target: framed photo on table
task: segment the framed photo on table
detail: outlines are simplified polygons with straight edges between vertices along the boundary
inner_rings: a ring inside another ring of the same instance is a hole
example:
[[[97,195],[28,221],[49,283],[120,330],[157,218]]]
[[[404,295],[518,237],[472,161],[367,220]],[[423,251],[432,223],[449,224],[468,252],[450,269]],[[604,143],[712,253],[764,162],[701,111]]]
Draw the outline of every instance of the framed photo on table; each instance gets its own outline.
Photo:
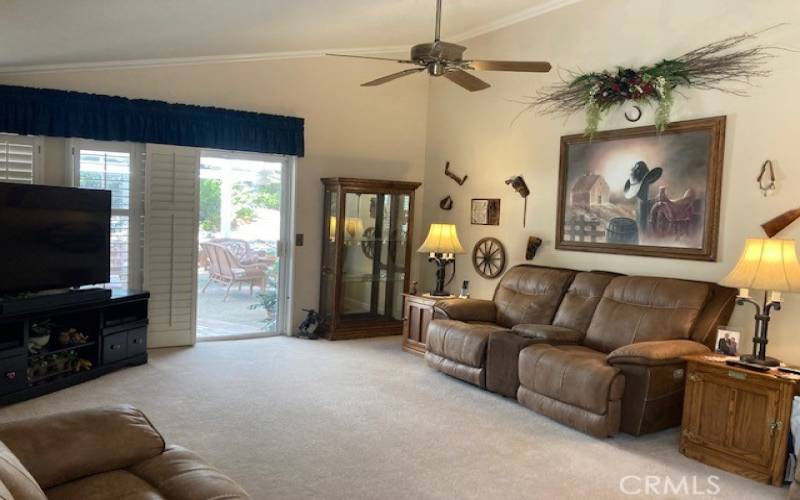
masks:
[[[740,351],[741,333],[741,329],[727,326],[720,326],[717,332],[717,336],[715,344],[715,352],[721,354],[728,356],[737,356],[742,353]]]
[[[726,117],[719,117],[671,123],[661,134],[652,126],[598,132],[591,139],[582,134],[562,137],[561,142],[556,235],[556,249],[712,261],[716,261]]]

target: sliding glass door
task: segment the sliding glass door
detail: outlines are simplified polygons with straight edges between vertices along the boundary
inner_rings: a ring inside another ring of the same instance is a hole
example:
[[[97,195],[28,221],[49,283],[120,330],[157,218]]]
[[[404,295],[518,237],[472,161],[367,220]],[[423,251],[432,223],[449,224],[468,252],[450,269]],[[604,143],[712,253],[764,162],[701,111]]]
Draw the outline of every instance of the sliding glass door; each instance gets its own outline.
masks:
[[[214,340],[273,335],[283,332],[288,267],[285,248],[289,230],[289,201],[292,167],[289,158],[265,155],[208,151],[201,155],[199,177],[198,273],[197,340]]]

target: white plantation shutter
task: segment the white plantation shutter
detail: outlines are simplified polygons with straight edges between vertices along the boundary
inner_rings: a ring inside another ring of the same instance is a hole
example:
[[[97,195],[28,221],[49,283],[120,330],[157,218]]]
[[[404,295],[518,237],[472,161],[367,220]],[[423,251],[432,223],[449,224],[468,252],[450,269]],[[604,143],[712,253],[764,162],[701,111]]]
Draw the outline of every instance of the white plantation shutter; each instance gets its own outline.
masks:
[[[38,157],[41,150],[41,146],[35,137],[27,136],[20,136],[9,134],[0,134],[0,181],[28,184],[37,182],[36,169]]]
[[[192,148],[157,145],[146,145],[145,194],[144,287],[151,292],[150,309],[150,326],[148,334],[148,347],[162,347],[194,344],[196,334],[198,198],[200,151]]]

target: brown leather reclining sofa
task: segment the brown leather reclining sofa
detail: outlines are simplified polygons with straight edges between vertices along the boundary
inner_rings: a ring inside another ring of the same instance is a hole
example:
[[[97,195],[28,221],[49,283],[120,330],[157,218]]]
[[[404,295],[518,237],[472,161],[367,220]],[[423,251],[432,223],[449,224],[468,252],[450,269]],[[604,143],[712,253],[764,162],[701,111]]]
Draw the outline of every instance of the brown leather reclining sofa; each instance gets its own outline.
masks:
[[[599,437],[611,436],[621,431],[638,436],[680,424],[683,397],[685,365],[680,356],[708,352],[715,340],[717,326],[728,321],[734,306],[736,291],[712,283],[655,277],[627,276],[604,272],[586,272],[521,264],[508,270],[498,285],[492,300],[452,299],[437,301],[428,331],[426,359],[429,365],[445,373],[504,396],[515,398],[528,408],[577,429]]]
[[[11,500],[62,500],[147,499],[226,500],[249,499],[248,494],[232,480],[209,466],[193,453],[179,446],[166,446],[163,438],[140,411],[128,406],[114,406],[53,415],[0,425],[0,498]]]

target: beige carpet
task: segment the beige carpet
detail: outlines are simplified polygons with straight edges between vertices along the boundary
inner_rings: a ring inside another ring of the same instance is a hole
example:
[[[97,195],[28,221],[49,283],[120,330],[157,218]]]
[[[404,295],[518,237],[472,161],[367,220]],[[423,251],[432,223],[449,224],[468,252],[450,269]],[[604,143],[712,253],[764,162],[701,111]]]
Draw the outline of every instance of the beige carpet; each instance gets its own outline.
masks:
[[[624,434],[606,441],[592,438],[530,412],[513,401],[485,392],[429,369],[420,357],[400,351],[398,338],[342,342],[310,341],[282,337],[258,340],[205,343],[193,348],[152,350],[149,365],[128,369],[67,390],[1,409],[0,419],[7,420],[96,405],[129,402],[144,410],[169,441],[189,447],[240,482],[256,499],[361,499],[632,498],[620,490],[620,481],[627,476],[669,477],[675,485],[685,476],[690,488],[694,481],[705,492],[709,475],[718,475],[721,492],[715,498],[785,498],[786,489],[767,486],[700,464],[677,453],[677,429],[635,439]],[[628,478],[626,491],[643,493],[644,479]]]

